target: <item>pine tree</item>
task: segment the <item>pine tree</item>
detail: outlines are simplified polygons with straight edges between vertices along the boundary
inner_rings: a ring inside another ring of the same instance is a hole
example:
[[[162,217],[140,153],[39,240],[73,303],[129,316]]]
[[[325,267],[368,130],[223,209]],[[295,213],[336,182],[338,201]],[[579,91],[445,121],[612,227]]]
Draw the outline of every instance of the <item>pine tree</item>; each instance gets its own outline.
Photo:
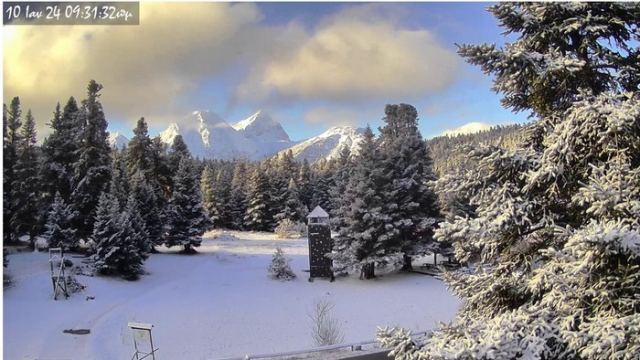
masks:
[[[318,173],[315,177],[312,182],[312,197],[310,209],[312,209],[318,206],[322,207],[324,209],[331,209],[331,200],[330,191],[332,180],[332,174],[328,171],[323,171]]]
[[[43,164],[41,171],[43,197],[42,202],[46,208],[54,200],[54,196],[58,191],[65,202],[70,201],[74,171],[74,165],[77,160],[77,153],[78,145],[80,141],[79,136],[80,130],[77,126],[77,114],[79,110],[75,99],[71,96],[61,112],[59,103],[56,107],[53,118],[49,125],[53,131],[44,141],[42,146]]]
[[[96,253],[93,258],[95,267],[98,273],[105,275],[118,275],[130,280],[136,279],[142,271],[143,258],[140,254],[139,245],[136,241],[135,233],[130,220],[130,215],[125,211],[121,212],[117,198],[109,194],[103,192],[99,199],[92,237],[93,240],[96,244]]]
[[[247,168],[245,162],[240,162],[235,165],[231,185],[229,204],[229,215],[230,219],[229,226],[232,229],[241,230],[245,228],[244,220],[247,210],[247,196],[245,184],[247,183]]]
[[[146,176],[150,177],[148,173],[151,171],[151,151],[152,143],[148,133],[148,128],[144,116],[138,120],[135,130],[133,130],[134,136],[129,142],[126,152],[126,160],[127,174],[130,176],[137,172],[141,172]]]
[[[191,160],[185,157],[181,159],[178,170],[174,178],[174,190],[166,214],[167,228],[165,236],[165,245],[169,247],[174,246],[184,246],[184,253],[191,253],[195,251],[193,248],[199,246],[202,240],[202,236],[210,224],[202,204],[202,197],[200,191],[199,184],[192,170]]]
[[[59,193],[56,193],[48,215],[45,227],[46,231],[44,235],[50,248],[62,247],[65,251],[70,251],[76,249],[78,245],[78,239],[76,236],[76,230],[73,226],[72,221],[76,215],[73,213],[73,209],[65,203]]]
[[[432,163],[425,143],[418,129],[417,112],[413,106],[405,104],[399,105],[386,105],[385,110],[385,126],[380,129],[380,150],[384,165],[384,176],[387,180],[383,194],[385,205],[382,210],[391,220],[386,234],[390,248],[394,248],[404,256],[404,269],[411,269],[411,256],[437,251],[439,246],[432,238],[433,228],[439,215],[437,197],[432,189],[428,186],[428,182],[436,179],[432,169]]]
[[[248,205],[244,221],[247,228],[254,231],[271,231],[274,227],[272,211],[269,204],[272,204],[270,185],[263,168],[257,167],[250,178],[247,196]]]
[[[331,205],[327,210],[332,217],[334,224],[338,229],[341,225],[340,222],[343,216],[340,212],[344,204],[344,194],[349,181],[350,172],[353,167],[351,156],[352,156],[349,146],[344,145],[341,150],[338,158],[331,163],[332,171],[332,177],[330,185],[329,193],[331,201]]]
[[[123,150],[114,149],[112,153],[113,154],[113,158],[111,174],[111,180],[109,186],[109,192],[117,198],[122,209],[126,205],[130,188],[129,179],[127,175],[127,170]]]
[[[335,238],[332,257],[336,263],[336,267],[342,269],[354,268],[361,271],[361,278],[369,279],[374,277],[374,267],[376,263],[384,264],[389,262],[387,247],[389,239],[386,234],[386,226],[389,222],[389,217],[383,213],[384,200],[382,192],[384,181],[382,176],[383,166],[380,154],[372,130],[368,126],[364,133],[360,154],[354,161],[355,167],[349,181],[339,213],[343,216],[339,230],[339,235]]]
[[[298,185],[300,193],[300,199],[306,208],[313,209],[312,204],[313,194],[312,173],[308,160],[304,159],[297,176],[296,182]]]
[[[171,174],[176,174],[178,170],[180,162],[184,158],[191,159],[191,155],[186,144],[183,139],[182,135],[177,135],[174,139],[169,151],[168,158],[168,166]]]
[[[300,194],[298,188],[294,179],[291,179],[288,186],[284,202],[284,206],[282,211],[274,217],[277,222],[287,219],[295,223],[303,221],[307,214],[308,210],[304,205],[300,199]]]
[[[153,189],[149,183],[141,172],[137,172],[132,175],[130,182],[130,196],[134,195],[138,207],[141,211],[141,215],[151,244],[149,251],[153,252],[153,245],[161,245],[163,241],[163,225],[161,213],[162,211],[161,202],[158,198],[162,196],[160,189]]]
[[[640,299],[637,295],[640,284],[640,230],[640,110],[637,53],[630,39],[637,38],[637,20],[640,16],[640,6],[636,3],[500,3],[489,8],[515,40],[501,49],[491,45],[461,46],[459,53],[494,77],[494,87],[504,94],[503,104],[516,110],[529,110],[538,119],[528,140],[513,151],[488,146],[471,152],[479,165],[461,177],[438,180],[437,189],[446,193],[463,192],[475,208],[473,216],[445,221],[435,233],[439,240],[453,242],[457,259],[471,265],[469,269],[445,275],[448,285],[464,302],[453,324],[441,328],[420,345],[408,341],[406,332],[383,331],[379,335],[384,347],[392,348],[397,359],[451,359],[490,358],[591,359],[634,358],[640,351]]]
[[[217,207],[215,194],[214,187],[214,176],[212,168],[210,166],[206,165],[202,173],[200,187],[202,195],[203,207],[212,224],[215,226],[220,226],[220,214]]]
[[[98,201],[96,195],[107,189],[111,175],[111,148],[108,142],[107,123],[99,100],[101,85],[91,80],[87,88],[87,99],[83,100],[82,108],[76,116],[77,123],[84,124],[80,137],[81,141],[77,152],[78,158],[74,166],[74,171],[72,201],[73,207],[79,214],[76,224],[79,236],[84,237],[90,234],[92,230]]]
[[[137,247],[140,257],[145,261],[148,255],[152,251],[153,245],[146,227],[145,221],[141,215],[140,206],[137,199],[136,194],[132,192],[129,196],[126,203],[124,212],[128,218],[130,225],[130,235],[133,242]]]
[[[290,267],[289,260],[285,256],[285,254],[281,248],[277,247],[275,252],[273,255],[272,261],[268,268],[268,272],[272,278],[286,281],[294,279],[296,276]]]
[[[13,180],[11,184],[11,198],[12,204],[11,219],[9,225],[10,230],[14,232],[14,236],[18,236],[25,233],[29,235],[30,241],[33,247],[35,234],[40,230],[39,215],[39,187],[38,165],[39,167],[38,151],[36,145],[36,137],[35,122],[30,109],[28,111],[25,121],[21,129],[17,152],[17,159],[13,166]]]
[[[4,135],[3,152],[3,222],[8,227],[4,229],[3,236],[6,242],[17,242],[16,231],[11,226],[11,220],[13,216],[14,208],[14,204],[11,186],[15,180],[14,169],[18,159],[18,150],[21,139],[19,131],[22,124],[22,112],[19,97],[14,97],[11,102],[7,113],[6,130]]]

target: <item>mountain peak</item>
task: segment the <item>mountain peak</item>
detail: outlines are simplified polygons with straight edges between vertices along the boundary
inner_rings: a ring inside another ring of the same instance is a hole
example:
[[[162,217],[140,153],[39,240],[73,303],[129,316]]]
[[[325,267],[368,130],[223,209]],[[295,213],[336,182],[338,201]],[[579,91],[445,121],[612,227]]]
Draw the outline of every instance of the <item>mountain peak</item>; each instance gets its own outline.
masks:
[[[284,130],[279,122],[275,121],[267,112],[260,110],[247,118],[232,125],[235,130],[242,133],[246,137],[252,139],[260,139],[267,142],[289,142],[291,141],[288,135]]]
[[[108,141],[112,148],[121,149],[127,146],[129,141],[129,139],[120,133],[118,132],[110,132],[108,137]]]

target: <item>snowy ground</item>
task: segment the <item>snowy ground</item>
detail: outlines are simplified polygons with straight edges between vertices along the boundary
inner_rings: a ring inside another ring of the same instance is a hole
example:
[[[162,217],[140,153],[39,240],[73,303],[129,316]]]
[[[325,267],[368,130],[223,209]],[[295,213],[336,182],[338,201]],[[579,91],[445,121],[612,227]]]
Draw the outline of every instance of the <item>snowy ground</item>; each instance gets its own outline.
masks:
[[[135,283],[113,278],[79,276],[78,280],[87,286],[86,290],[66,300],[53,301],[46,253],[21,253],[10,255],[9,273],[13,276],[14,285],[4,291],[4,359],[130,359],[133,348],[130,331],[126,326],[129,321],[153,323],[154,341],[159,348],[158,359],[213,359],[255,353],[279,352],[313,347],[307,316],[316,300],[325,298],[335,303],[334,315],[341,323],[345,333],[345,342],[374,339],[376,327],[397,325],[419,331],[431,329],[437,322],[450,320],[459,306],[458,300],[450,294],[439,280],[419,274],[389,274],[371,281],[361,281],[356,278],[339,278],[333,283],[322,280],[308,283],[307,239],[277,240],[270,234],[244,233],[209,233],[195,256],[180,255],[164,249],[162,254],[152,255],[145,263],[146,275]],[[268,279],[266,269],[276,246],[281,246],[292,260],[292,266],[298,278],[290,283]],[[90,335],[71,335],[62,333],[66,329],[91,329]],[[94,296],[96,300],[86,300],[86,296]]]

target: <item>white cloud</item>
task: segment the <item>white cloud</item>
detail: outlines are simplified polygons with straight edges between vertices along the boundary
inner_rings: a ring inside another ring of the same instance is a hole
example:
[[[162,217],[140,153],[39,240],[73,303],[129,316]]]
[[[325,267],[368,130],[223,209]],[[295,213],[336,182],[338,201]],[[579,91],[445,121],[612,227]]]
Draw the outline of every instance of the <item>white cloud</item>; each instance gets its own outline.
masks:
[[[443,131],[442,136],[454,136],[458,135],[475,133],[489,129],[493,126],[487,123],[477,122],[471,122],[455,128]]]
[[[250,78],[239,89],[240,98],[282,97],[288,99],[346,101],[395,97],[413,98],[443,89],[452,83],[459,66],[458,58],[455,53],[441,44],[433,33],[425,29],[416,30],[403,28],[400,21],[392,16],[386,17],[376,11],[381,7],[369,6],[358,6],[342,11],[323,22],[313,34],[309,34],[303,43],[288,56],[279,56],[255,70]]]
[[[262,61],[268,54],[267,50],[277,51],[283,40],[276,40],[276,29],[259,26],[262,16],[255,4],[193,3],[141,3],[140,26],[20,26],[4,34],[4,86],[5,102],[12,96],[20,96],[24,106],[33,108],[41,132],[57,101],[64,102],[72,95],[79,99],[84,98],[85,89],[89,79],[95,79],[104,85],[102,101],[109,117],[127,118],[133,124],[138,117],[144,116],[154,123],[170,120],[191,110],[188,100],[197,89],[201,80],[222,74],[228,69],[244,61]]]

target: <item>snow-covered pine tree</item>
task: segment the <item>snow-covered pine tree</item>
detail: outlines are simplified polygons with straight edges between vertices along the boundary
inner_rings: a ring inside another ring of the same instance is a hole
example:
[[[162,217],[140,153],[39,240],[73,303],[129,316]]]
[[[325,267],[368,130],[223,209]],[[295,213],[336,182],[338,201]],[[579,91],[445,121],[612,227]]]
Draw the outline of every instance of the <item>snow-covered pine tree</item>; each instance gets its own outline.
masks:
[[[163,209],[170,196],[170,192],[172,187],[172,174],[169,165],[168,155],[166,153],[166,146],[159,137],[155,137],[151,140],[150,155],[150,167],[148,176],[146,176],[151,186],[155,190],[160,190],[161,192],[156,194],[159,201],[160,208]]]
[[[220,215],[216,206],[214,186],[214,174],[213,170],[209,165],[205,165],[201,177],[200,187],[202,195],[203,207],[213,226],[219,226]]]
[[[432,169],[432,162],[427,148],[418,129],[418,112],[413,106],[406,104],[386,105],[384,118],[385,124],[380,130],[379,146],[384,165],[384,178],[386,182],[383,195],[384,201],[383,212],[391,219],[386,236],[389,240],[388,252],[395,248],[398,253],[402,253],[404,258],[404,269],[411,269],[411,256],[439,250],[439,244],[432,238],[433,230],[439,216],[438,198],[428,183],[436,179]]]
[[[295,223],[303,221],[308,213],[308,209],[304,205],[300,199],[300,194],[298,188],[294,179],[290,179],[284,201],[284,205],[283,209],[280,213],[275,216],[275,220],[279,222],[286,219],[293,221]]]
[[[113,195],[117,197],[121,208],[124,208],[127,202],[130,187],[125,160],[124,153],[120,150],[114,149],[112,153],[113,157],[111,175],[111,181],[109,187],[109,192]]]
[[[330,189],[332,181],[332,176],[331,172],[325,170],[323,171],[319,171],[314,177],[312,181],[312,197],[310,209],[314,209],[317,205],[324,209],[331,209],[331,202]]]
[[[75,217],[72,207],[66,204],[60,194],[56,193],[54,200],[50,208],[45,226],[46,232],[45,230],[44,236],[47,240],[48,245],[53,248],[57,247],[61,247],[66,251],[68,251],[76,249],[78,245],[78,239],[76,236],[76,230],[73,226],[72,222]]]
[[[300,199],[304,205],[308,209],[313,209],[312,205],[313,191],[312,176],[313,176],[308,160],[304,159],[297,176],[296,182],[299,188],[300,194]]]
[[[96,195],[107,189],[111,175],[111,148],[108,142],[107,124],[99,98],[102,85],[98,84],[95,80],[91,80],[87,88],[87,99],[83,100],[82,108],[78,113],[76,117],[77,122],[83,124],[79,147],[77,151],[78,157],[74,165],[73,192],[71,198],[71,202],[78,215],[76,224],[80,238],[88,236],[92,232],[98,200]]]
[[[216,210],[218,214],[220,226],[228,229],[233,221],[231,216],[230,205],[232,174],[226,167],[221,167],[218,171],[214,182],[215,200]]]
[[[20,141],[18,142],[17,157],[15,164],[13,166],[13,180],[11,184],[11,199],[12,203],[11,220],[9,227],[16,237],[25,233],[29,235],[31,245],[33,246],[36,233],[40,231],[41,225],[39,217],[39,178],[38,169],[39,165],[38,150],[36,146],[36,138],[35,121],[29,108],[20,132]]]
[[[360,153],[354,160],[355,166],[350,176],[348,185],[343,196],[342,208],[338,211],[343,217],[340,222],[341,226],[338,230],[339,234],[334,240],[334,245],[332,256],[336,268],[341,270],[356,269],[361,271],[361,278],[372,279],[375,275],[375,263],[382,264],[389,262],[387,246],[389,240],[386,236],[385,226],[390,221],[389,217],[382,212],[384,201],[382,194],[382,187],[384,183],[382,176],[383,166],[381,156],[372,130],[368,126],[364,133]]]
[[[141,215],[145,224],[145,229],[152,244],[150,251],[153,251],[153,245],[161,245],[163,241],[163,225],[161,215],[161,201],[157,198],[163,195],[159,189],[154,190],[141,172],[137,172],[132,175],[130,182],[130,190],[136,200],[139,209],[141,209]]]
[[[246,185],[247,181],[247,167],[245,162],[237,162],[234,167],[233,176],[231,184],[229,203],[228,212],[229,210],[229,222],[228,226],[232,229],[240,230],[244,228],[244,219],[247,209]]]
[[[151,168],[151,147],[152,145],[151,140],[148,134],[148,126],[143,116],[137,122],[136,126],[133,131],[134,135],[132,139],[129,142],[126,151],[126,162],[127,174],[130,176],[137,172],[142,172],[146,177]]]
[[[268,272],[272,278],[282,280],[288,281],[297,277],[290,267],[289,262],[285,255],[284,251],[279,247],[277,247],[275,252],[273,255],[271,263],[268,268]]]
[[[96,252],[93,256],[94,266],[97,272],[104,275],[119,275],[126,279],[134,280],[141,274],[143,259],[140,252],[129,217],[129,214],[125,211],[120,211],[119,203],[116,197],[103,191],[99,199],[92,236],[92,240],[96,243]]]
[[[169,150],[168,157],[167,156],[168,166],[170,171],[173,176],[178,172],[180,162],[184,158],[191,159],[191,154],[182,136],[183,135],[178,134],[174,139]]]
[[[127,217],[130,224],[130,236],[136,246],[137,246],[140,257],[144,260],[146,260],[151,252],[152,252],[153,246],[146,227],[145,221],[141,214],[141,208],[135,193],[131,192],[128,197],[126,204],[124,208],[124,212]]]
[[[43,208],[48,208],[53,201],[56,193],[59,193],[62,198],[65,202],[69,201],[72,190],[72,182],[74,171],[74,164],[77,160],[77,152],[79,141],[79,130],[76,125],[76,115],[79,110],[75,99],[71,96],[61,112],[59,103],[56,107],[53,118],[49,125],[53,131],[44,141],[42,147],[42,155],[43,155],[41,172],[42,192],[42,200]]]
[[[191,253],[195,252],[194,247],[200,246],[202,240],[202,236],[210,224],[209,220],[202,205],[202,197],[200,192],[199,183],[194,175],[191,160],[186,157],[182,157],[179,164],[178,171],[173,179],[174,187],[172,196],[165,214],[166,220],[165,245],[169,247],[174,246],[184,246],[183,253]]]
[[[3,166],[3,220],[6,225],[8,219],[10,219],[9,195],[10,191],[8,187],[7,178],[7,168]],[[8,110],[6,104],[3,104],[3,162],[7,161],[5,156],[8,154]],[[5,244],[9,242],[9,238],[8,231],[3,231],[3,240]],[[6,255],[4,258],[6,263]]]
[[[640,108],[638,51],[631,42],[639,40],[637,20],[640,16],[640,5],[635,3],[501,3],[489,8],[507,31],[518,35],[513,42],[500,49],[492,45],[462,46],[459,53],[494,77],[494,87],[504,94],[503,104],[517,110],[531,110],[538,119],[529,138],[519,149],[509,151],[495,148],[479,149],[470,154],[478,159],[478,167],[461,178],[448,178],[438,181],[437,190],[465,192],[475,208],[473,216],[442,222],[436,234],[437,239],[453,242],[457,259],[470,264],[470,269],[445,275],[448,285],[464,302],[454,322],[441,328],[420,344],[410,342],[405,331],[380,331],[379,336],[383,346],[392,348],[396,359],[429,359],[526,358],[549,359],[633,359],[640,351],[640,271]]]
[[[5,226],[3,233],[5,243],[16,242],[17,238],[15,237],[16,231],[10,227],[13,212],[13,204],[11,186],[15,179],[14,172],[14,168],[18,158],[18,150],[21,139],[20,132],[22,112],[19,97],[14,97],[11,102],[7,113],[6,130],[4,135],[3,148],[3,222]]]
[[[272,204],[270,184],[265,173],[265,169],[258,165],[254,171],[249,181],[247,197],[248,205],[244,219],[244,223],[247,228],[254,231],[271,231],[274,227],[272,210],[269,206]]]
[[[330,184],[329,193],[331,201],[331,204],[328,210],[331,216],[334,227],[339,228],[344,225],[341,222],[344,217],[341,213],[345,201],[344,194],[348,185],[351,171],[354,165],[352,159],[352,155],[350,149],[346,144],[341,149],[339,157],[331,162],[332,172],[331,170],[332,178]]]

